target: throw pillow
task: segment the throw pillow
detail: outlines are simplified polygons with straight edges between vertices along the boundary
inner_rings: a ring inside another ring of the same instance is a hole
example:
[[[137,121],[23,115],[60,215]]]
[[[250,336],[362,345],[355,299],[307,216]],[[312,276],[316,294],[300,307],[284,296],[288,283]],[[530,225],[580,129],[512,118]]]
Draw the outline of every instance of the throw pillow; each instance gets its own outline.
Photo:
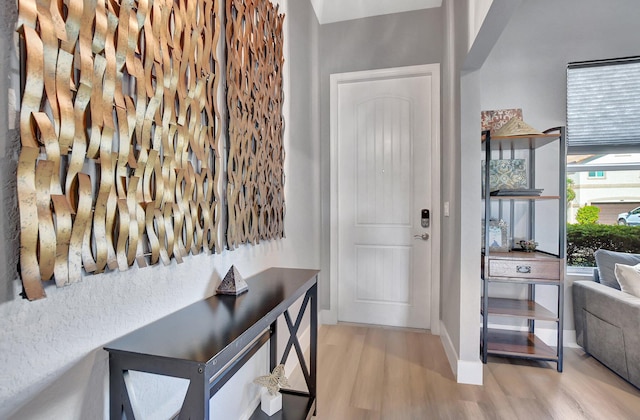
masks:
[[[620,285],[623,292],[631,294],[637,297],[640,297],[640,264],[632,266],[616,263],[615,266],[615,272],[616,278]]]
[[[599,273],[599,278],[601,283],[610,287],[620,290],[620,285],[619,285],[615,275],[615,264],[618,263],[632,266],[640,263],[640,254],[634,254],[610,251],[609,250],[599,249],[594,253],[595,259]]]

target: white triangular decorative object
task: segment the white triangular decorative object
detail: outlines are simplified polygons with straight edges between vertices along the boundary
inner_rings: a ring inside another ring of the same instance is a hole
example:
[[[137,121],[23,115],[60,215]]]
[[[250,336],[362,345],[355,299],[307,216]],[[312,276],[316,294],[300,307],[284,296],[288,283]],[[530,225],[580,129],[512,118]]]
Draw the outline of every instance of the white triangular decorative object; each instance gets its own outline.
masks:
[[[248,291],[248,285],[240,274],[233,264],[216,290],[217,294],[234,295],[238,295],[244,292]]]

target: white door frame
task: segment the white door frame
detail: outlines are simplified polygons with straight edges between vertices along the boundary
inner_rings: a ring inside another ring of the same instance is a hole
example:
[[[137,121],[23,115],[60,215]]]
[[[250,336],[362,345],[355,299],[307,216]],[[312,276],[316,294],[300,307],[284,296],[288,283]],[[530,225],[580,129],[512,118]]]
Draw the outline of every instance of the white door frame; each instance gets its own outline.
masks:
[[[340,84],[375,80],[422,76],[430,76],[432,84],[431,89],[432,94],[431,103],[432,114],[431,139],[431,153],[433,157],[430,189],[432,194],[431,201],[436,208],[431,208],[431,237],[436,246],[432,246],[431,285],[430,293],[431,297],[431,333],[439,336],[440,328],[440,254],[441,232],[440,206],[441,202],[440,163],[440,104],[441,100],[440,89],[440,64],[422,65],[363,71],[331,74],[330,79],[330,309],[323,321],[327,323],[337,323],[338,317],[338,235],[338,185],[339,173],[337,160],[338,156],[338,88]]]

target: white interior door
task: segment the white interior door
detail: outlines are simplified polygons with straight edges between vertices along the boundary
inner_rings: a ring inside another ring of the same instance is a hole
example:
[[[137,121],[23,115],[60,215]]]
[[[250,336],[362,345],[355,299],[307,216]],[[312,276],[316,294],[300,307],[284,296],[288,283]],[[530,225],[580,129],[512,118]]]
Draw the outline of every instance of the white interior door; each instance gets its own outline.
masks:
[[[375,74],[337,84],[333,92],[332,104],[337,107],[335,124],[336,150],[331,152],[335,164],[337,211],[336,220],[337,248],[338,320],[352,322],[431,329],[431,302],[433,247],[433,238],[423,239],[423,235],[431,236],[434,218],[430,217],[430,227],[421,227],[422,209],[429,209],[431,217],[439,204],[433,202],[432,185],[433,160],[432,143],[438,141],[439,108],[432,105],[439,100],[437,73],[381,77]]]

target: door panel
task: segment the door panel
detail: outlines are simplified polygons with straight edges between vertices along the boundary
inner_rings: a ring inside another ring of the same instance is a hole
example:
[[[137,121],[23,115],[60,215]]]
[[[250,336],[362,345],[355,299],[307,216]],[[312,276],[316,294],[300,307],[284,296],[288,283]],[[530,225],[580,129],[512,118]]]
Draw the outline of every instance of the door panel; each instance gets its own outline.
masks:
[[[386,97],[373,99],[357,105],[355,112],[357,116],[357,124],[356,135],[357,139],[356,162],[357,167],[356,190],[357,221],[358,225],[376,224],[393,224],[410,225],[410,208],[406,205],[410,202],[411,166],[406,163],[410,161],[411,150],[410,123],[409,119],[410,105],[409,101],[403,98]]]
[[[356,279],[357,283],[356,300],[360,302],[367,302],[409,304],[410,300],[411,279],[409,269],[411,265],[411,248],[406,246],[372,246],[356,245]],[[399,279],[390,283],[388,279]]]

